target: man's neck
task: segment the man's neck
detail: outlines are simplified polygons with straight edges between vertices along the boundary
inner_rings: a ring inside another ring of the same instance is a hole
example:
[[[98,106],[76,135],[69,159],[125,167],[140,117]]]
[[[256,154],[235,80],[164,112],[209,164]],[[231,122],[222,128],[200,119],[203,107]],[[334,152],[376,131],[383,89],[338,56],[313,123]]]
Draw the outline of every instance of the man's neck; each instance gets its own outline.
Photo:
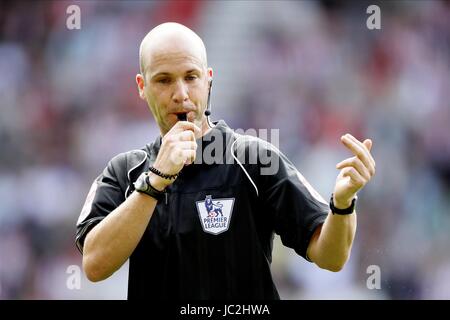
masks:
[[[202,132],[202,137],[210,132],[210,131],[215,125],[211,122],[205,117],[205,120],[203,121],[201,130]]]

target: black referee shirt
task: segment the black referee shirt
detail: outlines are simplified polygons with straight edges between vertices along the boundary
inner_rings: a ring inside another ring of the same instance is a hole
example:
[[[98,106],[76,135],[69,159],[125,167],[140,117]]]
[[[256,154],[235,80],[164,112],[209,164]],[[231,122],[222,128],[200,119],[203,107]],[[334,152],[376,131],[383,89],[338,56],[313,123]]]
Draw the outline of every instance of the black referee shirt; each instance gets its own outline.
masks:
[[[213,129],[199,141],[196,163],[185,167],[174,183],[167,188],[167,198],[158,203],[144,235],[130,258],[129,271],[128,298],[157,300],[182,299],[280,299],[270,272],[272,246],[274,233],[279,234],[283,243],[305,258],[309,241],[316,227],[323,223],[329,210],[328,206],[317,194],[286,157],[271,145],[257,139],[235,134],[223,121],[219,121]],[[82,253],[85,236],[93,227],[118,206],[134,191],[133,181],[155,161],[161,142],[161,136],[155,142],[147,145],[142,149],[120,154],[113,158],[100,176],[94,181],[77,223],[76,245]],[[269,175],[261,174],[261,169],[269,166],[266,162],[249,160],[255,152],[255,146],[266,151],[272,161],[278,161],[278,171]],[[214,157],[222,161],[198,163],[203,151],[211,152],[212,148]],[[235,161],[229,165],[232,151],[234,155],[247,155],[249,162],[241,161],[243,168]]]

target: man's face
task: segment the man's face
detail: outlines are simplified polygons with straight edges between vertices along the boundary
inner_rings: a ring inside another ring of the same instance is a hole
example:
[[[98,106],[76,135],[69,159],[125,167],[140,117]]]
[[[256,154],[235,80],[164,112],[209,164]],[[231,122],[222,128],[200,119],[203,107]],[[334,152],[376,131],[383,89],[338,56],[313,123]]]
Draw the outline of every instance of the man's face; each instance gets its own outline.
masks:
[[[186,112],[188,121],[193,122],[200,128],[205,128],[206,120],[204,113],[206,107],[209,87],[212,71],[206,67],[202,60],[195,51],[180,47],[169,50],[159,50],[151,53],[144,74],[145,79],[142,86],[138,83],[140,91],[141,97],[146,100],[160,128],[162,136],[166,134],[178,120],[177,114]]]

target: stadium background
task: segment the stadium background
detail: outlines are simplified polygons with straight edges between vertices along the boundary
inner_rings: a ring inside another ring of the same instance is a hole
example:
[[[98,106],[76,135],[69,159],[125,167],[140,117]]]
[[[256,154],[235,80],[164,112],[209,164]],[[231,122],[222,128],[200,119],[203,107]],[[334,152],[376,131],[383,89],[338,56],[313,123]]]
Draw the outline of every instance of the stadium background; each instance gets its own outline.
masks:
[[[127,266],[104,282],[92,284],[83,276],[80,290],[67,288],[68,266],[81,266],[81,257],[74,245],[74,226],[91,182],[114,154],[142,146],[155,138],[157,128],[144,102],[139,100],[134,80],[138,67],[139,42],[149,29],[165,20],[181,22],[197,31],[207,46],[209,63],[215,70],[212,119],[223,118],[233,128],[280,128],[280,148],[325,198],[331,193],[337,171],[334,164],[349,155],[339,142],[340,135],[348,131],[360,138],[371,137],[374,141],[373,153],[377,163],[377,175],[360,194],[358,230],[352,255],[344,270],[336,274],[318,269],[275,242],[273,271],[282,299],[450,299],[450,281],[450,124],[450,1],[345,2],[341,1],[209,1],[108,2],[104,1],[13,1],[0,3],[0,299],[124,299],[126,295]],[[68,30],[66,9],[72,3],[81,7],[81,30]],[[381,7],[381,30],[368,30],[366,9],[372,3]],[[366,285],[367,267],[377,265],[381,272],[381,289],[369,290]]]

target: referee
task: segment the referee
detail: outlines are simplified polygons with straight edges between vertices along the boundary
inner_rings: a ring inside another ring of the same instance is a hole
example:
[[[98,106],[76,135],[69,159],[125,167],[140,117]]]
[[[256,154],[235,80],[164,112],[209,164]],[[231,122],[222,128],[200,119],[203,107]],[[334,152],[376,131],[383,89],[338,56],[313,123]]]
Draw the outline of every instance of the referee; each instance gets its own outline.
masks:
[[[207,67],[207,55],[203,42],[193,31],[178,23],[165,23],[156,27],[145,36],[140,47],[140,72],[136,77],[140,97],[146,101],[160,129],[161,135],[141,149],[119,154],[113,158],[92,185],[77,223],[76,243],[83,256],[83,269],[90,281],[100,281],[109,277],[129,259],[128,299],[166,300],[173,299],[280,299],[272,278],[270,269],[273,235],[277,232],[285,246],[292,248],[301,256],[322,268],[334,271],[340,271],[349,257],[356,228],[355,195],[375,174],[375,163],[370,153],[372,140],[359,141],[349,134],[343,136],[340,141],[355,155],[337,164],[336,168],[340,169],[330,201],[324,201],[282,153],[264,141],[234,133],[223,120],[210,123],[207,110],[213,75],[212,69]],[[270,164],[278,169],[268,174],[269,165],[260,158],[261,150],[270,156]],[[238,155],[250,156],[258,154],[254,162],[239,161]],[[198,160],[208,154],[214,148],[214,162]]]

